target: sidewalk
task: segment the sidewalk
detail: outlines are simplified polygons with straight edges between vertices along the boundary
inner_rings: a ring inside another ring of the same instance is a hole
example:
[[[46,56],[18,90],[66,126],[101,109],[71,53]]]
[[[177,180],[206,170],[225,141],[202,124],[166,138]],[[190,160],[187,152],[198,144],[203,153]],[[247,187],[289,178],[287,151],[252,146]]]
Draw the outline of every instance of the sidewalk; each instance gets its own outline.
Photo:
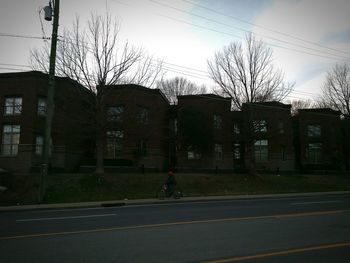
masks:
[[[45,204],[26,205],[12,206],[0,206],[0,212],[20,211],[33,210],[42,210],[63,209],[86,208],[102,207],[125,206],[145,205],[160,204],[175,203],[198,202],[223,201],[230,200],[252,199],[269,198],[277,198],[298,197],[309,196],[332,195],[339,195],[350,194],[350,191],[334,191],[330,192],[323,192],[301,193],[277,194],[242,195],[213,196],[187,197],[183,197],[180,199],[175,199],[167,198],[163,200],[155,199],[142,199],[124,200],[102,201],[71,203]]]

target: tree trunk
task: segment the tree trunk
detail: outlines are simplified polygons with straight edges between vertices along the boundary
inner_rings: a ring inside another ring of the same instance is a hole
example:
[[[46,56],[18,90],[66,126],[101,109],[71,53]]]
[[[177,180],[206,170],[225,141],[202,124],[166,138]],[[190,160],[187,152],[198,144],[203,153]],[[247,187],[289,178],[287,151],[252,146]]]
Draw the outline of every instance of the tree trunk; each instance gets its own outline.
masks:
[[[248,158],[250,162],[249,165],[249,173],[250,175],[255,176],[257,175],[255,161],[255,155],[254,140],[251,136],[250,138],[250,141],[248,142],[249,146],[248,145],[249,151],[249,158]]]
[[[95,114],[96,120],[96,167],[95,174],[101,175],[104,174],[104,161],[105,131],[105,127],[104,123],[105,123],[103,111],[104,107],[103,106],[103,97],[102,90],[100,87],[98,90],[97,88],[96,101],[96,116]]]
[[[101,133],[100,128],[97,132],[96,141],[96,167],[95,174],[101,175],[104,174],[104,138]]]
[[[249,170],[249,175],[256,176],[257,174],[256,168],[255,151],[255,144],[254,146],[255,138],[255,128],[257,127],[254,127],[253,107],[249,107],[251,108],[248,108],[248,129],[247,133],[248,137],[247,141],[248,145],[248,150]]]

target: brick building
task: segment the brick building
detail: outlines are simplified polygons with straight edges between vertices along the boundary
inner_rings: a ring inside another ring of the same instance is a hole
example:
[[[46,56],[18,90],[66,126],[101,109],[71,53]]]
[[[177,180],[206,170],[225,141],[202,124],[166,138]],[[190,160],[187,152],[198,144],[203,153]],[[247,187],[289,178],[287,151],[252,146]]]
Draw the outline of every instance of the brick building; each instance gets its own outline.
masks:
[[[211,94],[203,94],[201,95],[192,95],[178,96],[178,104],[176,108],[176,120],[177,124],[176,133],[176,167],[183,169],[232,169],[233,165],[232,150],[232,132],[233,126],[230,118],[232,113],[230,111],[231,103],[230,99]]]
[[[168,120],[169,102],[163,94],[157,89],[150,89],[137,85],[130,84],[124,85],[107,86],[105,100],[107,125],[106,130],[106,142],[105,163],[109,164],[119,165],[123,164],[140,167],[154,168],[159,171],[168,165],[169,151],[169,125]]]
[[[350,117],[349,115],[345,115],[344,117],[343,115],[342,125],[342,129],[343,147],[343,153],[345,169],[348,170],[350,170]]]
[[[46,111],[46,100],[48,76],[40,72],[30,71],[32,72],[14,73],[6,73],[0,74],[0,128],[1,144],[0,167],[14,171],[27,172],[38,168],[42,161],[42,156],[44,136],[44,131]],[[65,170],[72,170],[78,167],[83,156],[89,152],[85,145],[89,145],[87,136],[83,136],[86,122],[89,118],[85,109],[91,102],[92,96],[85,88],[68,78],[62,78],[56,77],[55,100],[55,113],[53,123],[53,129],[51,147],[51,166]]]
[[[253,165],[258,169],[277,171],[303,169],[350,169],[350,118],[330,109],[314,109],[300,110],[297,116],[291,117],[291,105],[277,102],[253,103],[244,103],[241,111],[231,111],[231,99],[211,94],[178,96],[178,105],[171,105],[160,90],[147,88],[137,85],[128,84],[105,87],[104,99],[105,111],[105,165],[120,166],[142,167],[160,170],[171,168],[182,170],[241,170],[248,169]],[[42,156],[46,106],[46,98],[48,78],[46,74],[34,71],[18,73],[0,73],[0,128],[1,144],[0,167],[11,171],[26,172],[37,169],[42,161]],[[56,77],[55,110],[52,133],[51,166],[63,170],[72,171],[88,161],[94,166],[95,152],[95,130],[93,119],[94,94],[71,79]]]
[[[241,124],[244,135],[240,138],[244,143],[245,165],[248,169],[253,162],[257,169],[278,170],[294,170],[293,128],[291,114],[291,105],[278,102],[264,102],[260,103],[244,103],[242,107],[243,123]]]
[[[346,140],[348,140],[342,130],[342,121],[340,112],[325,108],[319,109],[304,109],[298,110],[298,113],[295,119],[295,140],[297,167],[301,169],[337,169],[344,168],[345,164],[344,152],[346,151]]]

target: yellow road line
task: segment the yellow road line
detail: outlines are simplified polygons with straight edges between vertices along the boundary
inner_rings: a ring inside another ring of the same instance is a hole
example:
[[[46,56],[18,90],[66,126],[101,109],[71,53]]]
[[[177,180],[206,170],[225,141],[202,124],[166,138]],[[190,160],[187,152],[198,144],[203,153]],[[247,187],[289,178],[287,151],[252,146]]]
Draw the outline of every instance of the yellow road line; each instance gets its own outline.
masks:
[[[234,221],[256,220],[263,219],[276,219],[296,217],[315,216],[335,214],[350,212],[350,210],[335,210],[331,211],[326,211],[312,212],[298,213],[282,214],[263,216],[239,217],[219,219],[206,220],[188,221],[184,221],[169,223],[154,224],[131,226],[119,227],[105,228],[84,230],[59,232],[43,233],[23,235],[10,236],[6,236],[0,237],[0,240],[6,240],[26,238],[40,237],[57,236],[76,234],[92,233],[112,231],[129,230],[135,229],[150,228],[164,227],[171,226],[184,225],[197,224],[212,223]]]
[[[312,251],[319,250],[330,249],[335,248],[346,247],[350,246],[350,242],[346,242],[344,243],[340,243],[321,245],[317,246],[300,248],[296,249],[292,249],[274,252],[267,253],[263,253],[259,254],[246,256],[236,257],[226,259],[210,261],[206,262],[207,263],[226,263],[242,261],[246,260],[250,260],[268,257],[293,254]]]

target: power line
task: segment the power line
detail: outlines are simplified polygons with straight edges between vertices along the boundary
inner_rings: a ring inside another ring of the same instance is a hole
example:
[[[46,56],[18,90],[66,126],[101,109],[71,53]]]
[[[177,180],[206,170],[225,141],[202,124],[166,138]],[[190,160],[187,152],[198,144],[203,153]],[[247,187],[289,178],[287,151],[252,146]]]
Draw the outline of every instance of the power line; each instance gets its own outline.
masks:
[[[342,50],[332,48],[312,41],[308,40],[283,32],[263,26],[258,24],[252,23],[246,20],[230,15],[224,13],[208,7],[203,5],[198,4],[188,0],[181,0],[188,3],[189,3],[193,5],[220,15],[225,16],[238,21],[269,31],[275,33],[294,39],[300,41],[314,45],[334,51],[342,53],[347,54],[349,55],[350,53]]]
[[[169,16],[163,14],[157,13],[152,13],[157,15],[174,21],[192,26],[198,28],[218,33],[234,37],[240,39],[242,39],[242,37],[231,33],[225,32],[200,25],[196,24],[186,21]],[[321,57],[333,60],[339,60],[339,58],[332,57],[319,54],[312,53],[301,50],[296,49],[279,45],[270,43],[266,43],[269,45],[275,47],[280,48],[299,53],[301,53],[314,56]],[[134,7],[134,6],[120,1],[114,0],[116,3],[125,5],[130,7]],[[330,54],[333,56],[338,56],[340,55]],[[318,50],[317,50],[316,52],[323,52]],[[294,45],[296,44],[291,44]]]
[[[1,70],[5,70],[18,71],[25,71],[27,70],[16,68],[12,68],[4,67],[0,67]]]
[[[329,55],[347,59],[350,59],[350,57],[346,57],[344,56],[338,55],[320,50],[293,43],[273,37],[257,33],[238,27],[227,24],[220,21],[208,18],[188,11],[178,8],[153,0],[148,0],[150,1],[157,4],[183,13],[188,14],[192,16],[198,17],[205,20],[229,27],[235,29],[246,32],[246,33],[250,33],[254,35],[259,35],[263,37],[268,38],[272,40],[281,42],[287,44],[302,48],[313,51]]]
[[[34,39],[43,40],[49,40],[52,38],[48,37],[44,37],[32,36],[16,34],[5,33],[1,33],[0,31],[0,37],[4,37],[17,38]]]
[[[204,80],[205,79],[211,79],[209,75],[200,74],[184,70],[182,70],[167,66],[163,66],[163,68],[167,71],[182,75]],[[0,63],[0,65],[7,66],[13,66],[12,68],[6,67],[4,67],[0,68],[1,69],[12,70],[14,71],[19,70],[23,70],[25,69],[13,68],[14,67],[18,67],[27,68],[31,69],[31,66],[27,65]],[[296,90],[292,90],[291,94],[297,94],[305,96],[312,97],[316,96],[318,95],[310,92]],[[170,64],[178,66],[176,67],[181,67],[180,65],[165,62],[165,64]],[[300,97],[296,97],[294,96],[294,98],[299,99],[303,99]],[[293,96],[289,95],[288,97],[293,97]],[[189,68],[187,67],[182,67],[184,68]]]
[[[12,64],[4,63],[0,63],[0,65],[7,66],[23,67],[32,68],[30,66],[26,65]]]
[[[182,23],[186,24],[199,28],[214,32],[230,36],[237,38],[242,39],[242,37],[235,35],[231,33],[225,32],[210,28],[200,25],[188,22],[183,20],[168,16],[160,14],[158,14],[158,15],[166,18],[172,20]],[[295,52],[314,56],[321,57],[333,60],[340,60],[333,57],[326,56],[318,54],[308,52],[300,50],[287,47],[275,44],[267,43],[269,45],[275,47],[284,49]]]

